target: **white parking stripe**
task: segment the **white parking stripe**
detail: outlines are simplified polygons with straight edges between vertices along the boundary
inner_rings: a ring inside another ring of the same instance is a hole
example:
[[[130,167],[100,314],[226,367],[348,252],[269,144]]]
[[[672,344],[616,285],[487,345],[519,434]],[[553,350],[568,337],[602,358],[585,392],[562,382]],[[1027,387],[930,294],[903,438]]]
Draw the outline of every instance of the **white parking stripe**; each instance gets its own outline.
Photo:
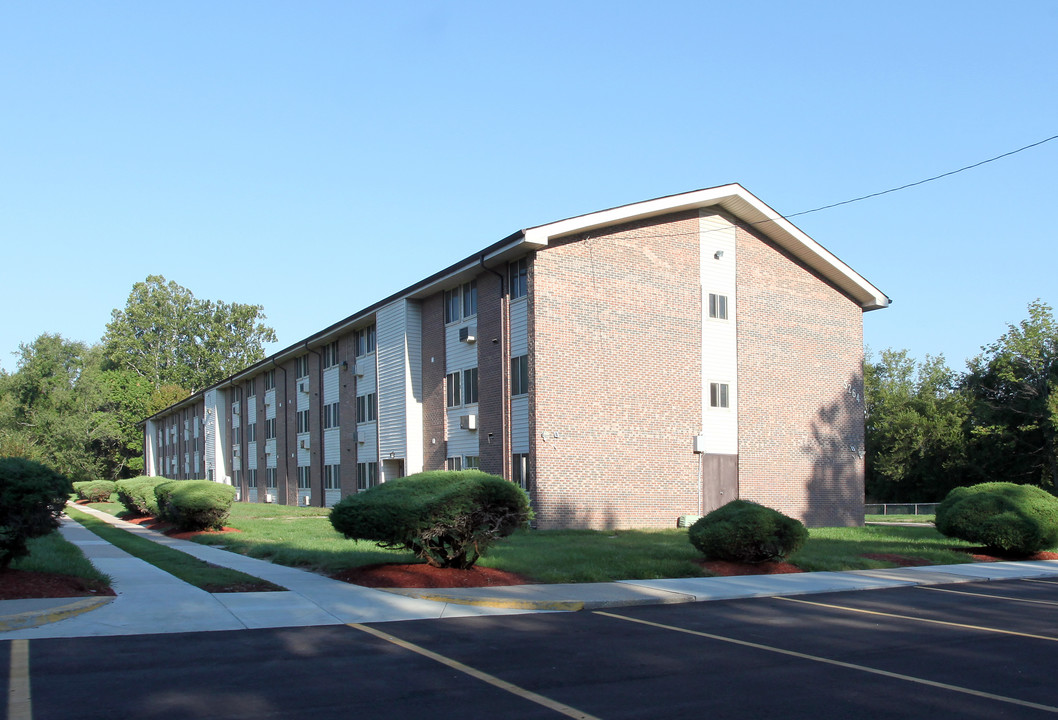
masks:
[[[29,668],[29,640],[11,640],[11,648],[7,716],[8,720],[32,720],[32,715]]]

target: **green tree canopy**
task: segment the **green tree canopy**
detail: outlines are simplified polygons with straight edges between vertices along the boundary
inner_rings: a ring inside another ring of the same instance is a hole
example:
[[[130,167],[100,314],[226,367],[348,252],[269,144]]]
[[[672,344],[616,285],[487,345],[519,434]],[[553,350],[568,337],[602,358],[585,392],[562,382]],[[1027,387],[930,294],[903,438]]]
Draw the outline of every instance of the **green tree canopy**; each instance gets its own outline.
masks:
[[[148,380],[152,387],[173,384],[194,393],[265,357],[263,343],[276,341],[274,330],[264,324],[263,306],[196,299],[191,291],[159,275],[153,275],[133,286],[124,310],[114,310],[103,341],[107,357],[116,368],[130,371]]]

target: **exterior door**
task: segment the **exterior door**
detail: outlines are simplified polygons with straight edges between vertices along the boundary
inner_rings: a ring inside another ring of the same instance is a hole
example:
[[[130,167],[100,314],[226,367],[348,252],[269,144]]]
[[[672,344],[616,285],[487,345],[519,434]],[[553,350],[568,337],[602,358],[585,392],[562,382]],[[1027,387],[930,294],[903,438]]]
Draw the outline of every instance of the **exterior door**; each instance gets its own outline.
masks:
[[[703,454],[702,493],[703,506],[702,515],[707,514],[727,503],[738,498],[738,455],[708,454]]]

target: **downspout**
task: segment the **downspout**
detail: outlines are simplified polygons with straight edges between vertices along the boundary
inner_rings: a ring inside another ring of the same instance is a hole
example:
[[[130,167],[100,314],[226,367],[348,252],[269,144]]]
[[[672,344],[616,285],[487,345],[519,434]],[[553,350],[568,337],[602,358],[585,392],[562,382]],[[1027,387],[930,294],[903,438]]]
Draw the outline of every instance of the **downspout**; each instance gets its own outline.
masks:
[[[319,507],[325,507],[326,503],[323,476],[324,447],[323,436],[323,377],[322,356],[317,350],[310,349],[306,340],[305,350],[317,356],[319,386],[317,394],[320,399],[317,403],[319,446],[318,450],[319,462],[319,477],[320,496]],[[312,481],[310,475],[310,505],[312,505]],[[310,426],[310,449],[312,446],[313,441]],[[312,466],[310,450],[310,469]],[[308,402],[312,403],[311,394]]]
[[[480,264],[483,269],[497,276],[499,280],[500,326],[500,366],[501,388],[501,435],[500,439],[501,451],[502,475],[506,479],[511,481],[513,470],[508,468],[510,457],[509,447],[511,432],[511,421],[509,380],[510,365],[508,335],[509,319],[509,307],[506,301],[507,294],[504,275],[491,268],[487,267],[485,263],[485,253],[480,256]]]

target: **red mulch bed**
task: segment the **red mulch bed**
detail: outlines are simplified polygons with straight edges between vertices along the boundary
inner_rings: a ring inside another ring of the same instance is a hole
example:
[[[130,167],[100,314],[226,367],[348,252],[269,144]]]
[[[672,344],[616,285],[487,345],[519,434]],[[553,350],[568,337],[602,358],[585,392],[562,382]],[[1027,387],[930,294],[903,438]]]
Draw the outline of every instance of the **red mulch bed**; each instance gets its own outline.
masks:
[[[520,575],[496,569],[477,566],[464,570],[445,568],[436,568],[424,563],[416,564],[378,564],[354,568],[331,575],[335,579],[372,588],[447,588],[503,586],[529,584],[534,582]]]
[[[0,571],[0,600],[36,598],[51,598],[97,596],[115,596],[114,591],[109,588],[100,589],[93,587],[81,578],[67,575],[9,569]]]
[[[1054,560],[1058,560],[1058,553],[1052,552],[1039,552],[1029,556],[1019,556],[1003,555],[990,548],[979,547],[977,548],[957,548],[958,550],[969,553],[976,562],[1030,561]]]
[[[740,563],[714,560],[716,561],[698,561],[697,564],[714,576],[727,577],[733,576],[779,574],[800,573],[804,571],[787,562]]]

